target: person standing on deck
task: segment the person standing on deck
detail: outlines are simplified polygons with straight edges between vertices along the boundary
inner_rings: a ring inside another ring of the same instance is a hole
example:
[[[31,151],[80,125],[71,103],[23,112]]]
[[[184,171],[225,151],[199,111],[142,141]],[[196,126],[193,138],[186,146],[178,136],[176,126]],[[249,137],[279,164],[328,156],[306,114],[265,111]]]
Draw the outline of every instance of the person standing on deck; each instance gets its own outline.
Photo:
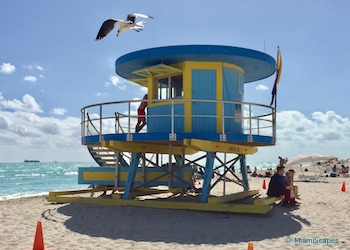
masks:
[[[147,106],[147,101],[142,101],[137,111],[138,115],[138,121],[135,128],[135,132],[138,133],[147,123],[146,124],[145,110]],[[143,98],[143,100],[147,100],[148,96],[147,93]]]

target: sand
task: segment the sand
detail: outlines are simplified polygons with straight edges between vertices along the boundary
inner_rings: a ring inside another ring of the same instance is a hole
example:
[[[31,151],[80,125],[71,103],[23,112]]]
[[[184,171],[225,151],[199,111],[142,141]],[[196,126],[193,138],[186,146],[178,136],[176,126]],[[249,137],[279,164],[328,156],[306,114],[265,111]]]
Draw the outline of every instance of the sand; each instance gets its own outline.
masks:
[[[32,249],[37,222],[42,221],[45,248],[50,250],[57,249],[61,250],[68,249],[164,249],[247,249],[248,242],[252,242],[255,249],[350,249],[350,221],[349,210],[350,200],[349,191],[341,192],[343,181],[350,189],[350,179],[341,177],[327,178],[325,182],[297,182],[301,196],[299,207],[291,209],[276,205],[271,213],[263,216],[240,214],[234,214],[146,208],[101,206],[89,204],[54,204],[47,202],[44,196],[0,201],[0,243],[1,249]],[[263,178],[255,177],[249,177],[251,189],[259,189],[264,196],[267,191],[262,189]],[[222,186],[217,186],[212,190],[212,194],[222,193]],[[231,190],[232,183],[228,183],[226,187],[227,191]]]

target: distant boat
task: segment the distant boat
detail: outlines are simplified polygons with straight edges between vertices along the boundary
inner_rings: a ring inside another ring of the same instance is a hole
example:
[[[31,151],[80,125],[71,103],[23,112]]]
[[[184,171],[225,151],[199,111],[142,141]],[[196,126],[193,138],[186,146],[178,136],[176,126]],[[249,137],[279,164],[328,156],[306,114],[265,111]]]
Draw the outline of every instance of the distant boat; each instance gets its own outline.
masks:
[[[24,160],[25,163],[32,162],[41,162],[38,160]]]

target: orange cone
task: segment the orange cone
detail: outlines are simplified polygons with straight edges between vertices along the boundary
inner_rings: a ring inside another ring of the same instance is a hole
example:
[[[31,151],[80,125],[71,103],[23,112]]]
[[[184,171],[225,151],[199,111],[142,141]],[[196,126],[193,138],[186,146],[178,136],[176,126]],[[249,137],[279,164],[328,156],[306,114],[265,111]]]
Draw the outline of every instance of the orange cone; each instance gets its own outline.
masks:
[[[36,232],[34,241],[33,250],[43,250],[45,249],[44,244],[42,229],[42,226],[41,221],[38,221],[37,224]]]
[[[254,250],[254,247],[252,242],[249,242],[248,245],[248,250]]]
[[[342,186],[341,191],[344,192],[346,191],[346,187],[345,182],[344,180]]]
[[[266,189],[266,182],[264,178],[262,188],[265,189]]]

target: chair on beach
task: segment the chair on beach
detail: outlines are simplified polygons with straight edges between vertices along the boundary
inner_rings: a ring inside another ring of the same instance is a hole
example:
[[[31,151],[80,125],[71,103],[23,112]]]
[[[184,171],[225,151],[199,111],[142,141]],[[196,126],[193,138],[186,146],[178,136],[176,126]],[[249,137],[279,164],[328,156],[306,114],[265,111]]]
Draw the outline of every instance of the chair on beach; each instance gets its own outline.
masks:
[[[298,176],[298,178],[300,181],[311,182],[311,181],[316,182],[324,182],[326,180],[326,176],[323,176],[321,171],[316,175],[305,175],[303,172],[303,174]]]

